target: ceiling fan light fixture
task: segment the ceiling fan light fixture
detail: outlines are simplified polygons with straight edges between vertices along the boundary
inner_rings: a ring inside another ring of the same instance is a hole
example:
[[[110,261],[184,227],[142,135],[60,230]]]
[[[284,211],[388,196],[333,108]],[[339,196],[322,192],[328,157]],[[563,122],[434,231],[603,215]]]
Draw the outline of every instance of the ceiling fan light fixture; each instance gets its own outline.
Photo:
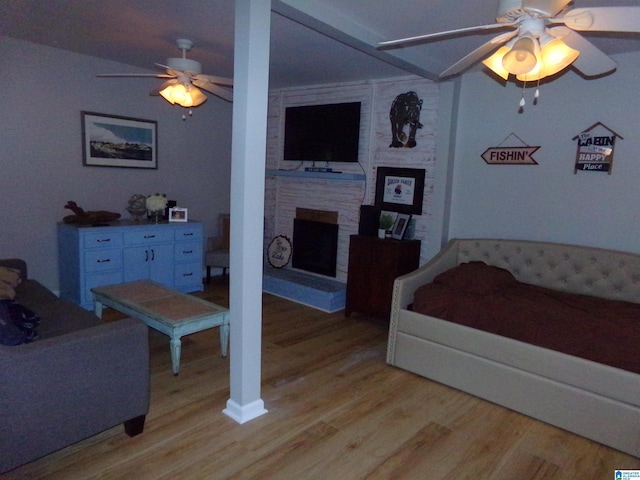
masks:
[[[185,108],[196,107],[203,103],[207,98],[200,90],[190,85],[186,85],[181,83],[176,83],[168,86],[159,92],[163,98],[172,104],[177,104]]]
[[[538,45],[535,39],[527,35],[524,35],[516,40],[509,52],[505,54],[502,60],[503,67],[510,73],[516,75],[527,73],[534,69],[538,61],[536,55],[538,49]]]
[[[566,68],[578,58],[580,52],[570,47],[560,39],[552,40],[542,47],[540,54],[541,61],[543,65],[543,69],[547,75],[552,75]]]
[[[577,59],[580,53],[578,50],[573,49],[567,45],[560,39],[551,38],[543,40],[543,45],[538,55],[538,62],[532,70],[526,73],[517,75],[517,79],[521,81],[535,81],[540,80],[548,76],[554,75],[567,67]]]
[[[482,63],[496,74],[505,80],[508,80],[509,73],[504,67],[502,62],[504,55],[510,51],[510,48],[507,46],[502,46],[493,54],[489,57],[485,59]]]

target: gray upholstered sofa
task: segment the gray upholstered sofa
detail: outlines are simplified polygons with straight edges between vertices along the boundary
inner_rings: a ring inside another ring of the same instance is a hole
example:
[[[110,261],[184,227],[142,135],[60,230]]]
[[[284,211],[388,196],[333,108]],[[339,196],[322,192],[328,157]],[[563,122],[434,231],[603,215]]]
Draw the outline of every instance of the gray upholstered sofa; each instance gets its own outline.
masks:
[[[12,346],[0,345],[0,461],[0,473],[4,472],[122,423],[127,434],[132,436],[142,432],[149,405],[149,356],[147,327],[134,319],[126,319],[108,323],[100,321],[96,316],[74,304],[60,299],[40,283],[27,277],[27,264],[21,260],[0,260],[0,265],[21,270],[22,281],[15,289],[15,300],[40,316],[39,338],[33,342]]]
[[[544,242],[494,239],[454,239],[435,257],[417,270],[395,280],[392,304],[387,363],[478,396],[636,456],[640,456],[640,374],[605,365],[415,312],[409,308],[417,288],[432,281],[438,275],[462,263],[478,261],[509,270],[519,281],[561,291],[640,303],[640,255],[594,248]]]

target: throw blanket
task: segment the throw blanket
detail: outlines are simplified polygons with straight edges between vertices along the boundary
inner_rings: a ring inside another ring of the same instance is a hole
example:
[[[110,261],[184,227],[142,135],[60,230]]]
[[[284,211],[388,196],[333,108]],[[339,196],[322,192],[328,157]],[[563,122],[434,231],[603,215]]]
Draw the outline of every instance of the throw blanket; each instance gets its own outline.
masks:
[[[640,374],[640,354],[637,349],[640,339],[640,304],[567,293],[518,282],[512,274],[506,270],[479,262],[470,262],[456,267],[436,277],[433,283],[425,285],[416,290],[412,309],[416,312],[568,354]]]

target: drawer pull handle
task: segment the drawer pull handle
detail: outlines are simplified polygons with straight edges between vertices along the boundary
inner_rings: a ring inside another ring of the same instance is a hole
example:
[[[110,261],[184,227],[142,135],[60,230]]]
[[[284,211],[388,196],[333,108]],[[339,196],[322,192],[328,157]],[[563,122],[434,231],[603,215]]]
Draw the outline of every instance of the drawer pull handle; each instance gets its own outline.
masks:
[[[109,259],[101,259],[96,261],[98,262],[96,263],[106,263],[112,261]]]
[[[188,250],[190,251],[183,251],[183,254],[189,254],[193,253],[193,250]]]
[[[193,275],[193,273],[187,273],[183,274],[184,277],[188,277]]]
[[[97,239],[97,243],[109,242],[112,240],[109,238],[105,239]]]
[[[183,236],[192,236],[195,234],[191,233],[184,233]]]
[[[157,236],[155,235],[144,235],[145,240],[146,239],[154,238]]]
[[[148,262],[149,260],[149,251],[147,250],[145,250],[145,262]]]

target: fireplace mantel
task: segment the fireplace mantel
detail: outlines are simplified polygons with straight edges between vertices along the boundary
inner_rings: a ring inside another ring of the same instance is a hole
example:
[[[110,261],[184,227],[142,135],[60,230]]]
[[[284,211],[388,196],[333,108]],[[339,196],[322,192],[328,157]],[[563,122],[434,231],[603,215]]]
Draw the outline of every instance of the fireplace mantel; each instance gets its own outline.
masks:
[[[325,179],[341,181],[363,181],[367,178],[363,174],[328,172],[314,172],[294,170],[284,170],[266,169],[266,176],[274,176],[291,177],[306,178]]]

